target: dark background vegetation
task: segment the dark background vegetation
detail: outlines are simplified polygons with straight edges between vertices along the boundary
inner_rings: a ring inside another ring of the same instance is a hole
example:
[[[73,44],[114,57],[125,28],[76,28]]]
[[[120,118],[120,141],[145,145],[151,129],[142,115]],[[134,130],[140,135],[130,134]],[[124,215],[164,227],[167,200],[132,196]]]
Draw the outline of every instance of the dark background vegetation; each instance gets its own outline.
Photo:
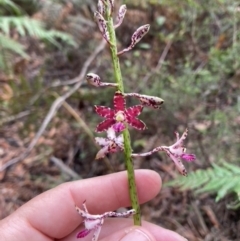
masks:
[[[159,96],[165,100],[164,107],[156,112],[145,108],[140,118],[146,122],[148,129],[140,133],[131,129],[133,150],[141,152],[147,151],[159,145],[170,145],[174,139],[174,131],[183,132],[186,127],[190,130],[186,145],[190,153],[196,153],[197,161],[186,164],[190,177],[185,179],[184,188],[179,189],[180,180],[173,164],[168,157],[160,153],[144,159],[135,159],[136,168],[149,168],[159,172],[166,186],[156,198],[142,207],[144,219],[176,231],[192,241],[240,240],[239,202],[240,192],[240,172],[238,168],[240,151],[240,63],[239,59],[240,47],[240,4],[233,0],[169,0],[125,0],[129,10],[122,25],[117,31],[120,49],[128,46],[133,31],[143,24],[151,23],[150,31],[132,52],[125,54],[120,58],[126,93],[136,91],[140,93]],[[4,0],[0,2],[0,162],[1,166],[24,152],[40,127],[54,100],[71,88],[67,81],[77,76],[87,58],[101,41],[101,37],[93,19],[96,1],[72,0],[65,1]],[[59,109],[31,153],[20,162],[0,172],[0,218],[4,218],[24,203],[36,195],[63,182],[75,179],[103,175],[116,171],[124,170],[123,155],[110,155],[106,161],[94,161],[98,148],[90,137],[100,119],[94,112],[94,104],[112,105],[113,89],[98,89],[88,86],[85,82]],[[98,73],[105,82],[114,82],[110,57],[107,48],[89,66],[88,72]],[[177,180],[172,184],[166,185],[172,180]],[[135,104],[129,100],[128,105]],[[190,190],[197,188],[198,192]]]

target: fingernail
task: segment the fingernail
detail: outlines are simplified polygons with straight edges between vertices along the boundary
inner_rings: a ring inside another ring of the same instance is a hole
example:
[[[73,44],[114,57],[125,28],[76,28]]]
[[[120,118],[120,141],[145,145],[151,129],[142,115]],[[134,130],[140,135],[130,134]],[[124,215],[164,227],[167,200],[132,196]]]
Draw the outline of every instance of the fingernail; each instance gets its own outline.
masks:
[[[137,229],[134,229],[132,230],[125,235],[120,241],[131,241],[135,240],[140,241],[151,241],[151,240],[148,236],[148,235],[143,232],[142,231]]]

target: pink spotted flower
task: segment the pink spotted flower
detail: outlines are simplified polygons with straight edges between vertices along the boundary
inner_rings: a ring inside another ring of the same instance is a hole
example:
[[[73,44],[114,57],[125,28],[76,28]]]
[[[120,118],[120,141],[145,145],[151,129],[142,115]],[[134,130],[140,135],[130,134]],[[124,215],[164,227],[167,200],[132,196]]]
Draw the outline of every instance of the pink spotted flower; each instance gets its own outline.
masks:
[[[187,128],[183,134],[182,135],[180,139],[179,134],[180,133],[175,133],[177,140],[173,145],[166,147],[164,147],[164,150],[167,154],[172,160],[175,164],[177,168],[181,174],[186,176],[187,174],[187,172],[181,160],[190,161],[192,161],[196,159],[196,157],[194,154],[186,153],[186,149],[183,144],[183,143],[187,136],[188,132]]]
[[[116,132],[119,132],[125,129],[125,125],[126,123],[139,130],[144,130],[146,127],[144,123],[136,117],[141,113],[143,109],[143,105],[138,105],[127,108],[126,107],[125,99],[123,94],[119,91],[116,91],[113,99],[114,109],[104,106],[95,106],[95,110],[97,114],[105,118],[107,118],[97,126],[96,131],[97,132],[102,132],[107,130],[111,127],[113,127]]]
[[[123,140],[123,136],[122,134],[116,137],[116,134],[113,128],[114,127],[112,127],[107,130],[107,138],[99,137],[95,137],[95,139],[96,143],[102,147],[98,152],[96,156],[96,159],[99,159],[104,157],[109,153],[114,153],[118,151],[122,151],[124,148]]]
[[[76,205],[75,207],[77,211],[81,216],[83,220],[84,226],[85,226],[83,230],[79,232],[78,231],[77,237],[78,239],[86,237],[91,232],[93,232],[92,241],[97,241],[102,227],[104,222],[104,219],[110,217],[128,217],[136,213],[134,209],[129,210],[125,212],[120,213],[109,211],[111,212],[106,212],[102,214],[90,214],[87,209],[86,205],[86,201],[84,201],[82,205],[83,206],[83,210],[79,208]]]
[[[185,143],[183,143],[187,136],[188,132],[187,128],[184,133],[183,133],[181,137],[179,137],[179,133],[175,133],[177,140],[173,145],[169,146],[161,146],[157,147],[152,150],[148,152],[142,153],[134,153],[130,156],[135,157],[141,156],[142,157],[143,157],[151,155],[156,152],[163,151],[169,156],[176,166],[178,170],[182,175],[186,176],[187,174],[187,172],[182,162],[182,160],[189,161],[193,161],[197,158],[196,157],[194,154],[186,153],[186,149],[183,144]]]

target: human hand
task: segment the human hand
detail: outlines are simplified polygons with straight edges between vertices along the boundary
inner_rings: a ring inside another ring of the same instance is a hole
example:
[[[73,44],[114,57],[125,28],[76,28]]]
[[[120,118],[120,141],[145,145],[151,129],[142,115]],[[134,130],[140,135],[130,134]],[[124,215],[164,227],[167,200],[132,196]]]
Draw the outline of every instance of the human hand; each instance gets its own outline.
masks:
[[[104,176],[82,180],[62,184],[57,187],[45,192],[29,201],[9,216],[0,221],[0,240],[3,241],[49,241],[58,240],[65,241],[82,240],[76,238],[76,234],[81,230],[82,217],[75,211],[74,204],[81,206],[84,200],[87,200],[88,210],[93,214],[101,213],[113,210],[130,205],[126,172],[120,172]],[[111,218],[105,220],[100,236],[99,241],[121,240],[122,241],[134,240],[141,241],[183,241],[187,240],[174,232],[144,221],[142,227],[132,226],[132,219],[122,218]],[[140,204],[141,203],[147,202],[157,195],[161,187],[161,180],[159,176],[156,172],[148,170],[136,170],[135,174]],[[84,240],[91,240],[92,237],[90,233]]]

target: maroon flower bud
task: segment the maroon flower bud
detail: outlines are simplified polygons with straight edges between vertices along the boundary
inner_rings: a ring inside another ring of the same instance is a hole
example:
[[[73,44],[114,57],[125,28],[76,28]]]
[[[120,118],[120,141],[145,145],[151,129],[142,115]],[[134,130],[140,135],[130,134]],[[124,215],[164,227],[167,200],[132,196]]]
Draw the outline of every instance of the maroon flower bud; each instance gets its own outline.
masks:
[[[120,26],[122,23],[126,13],[127,9],[126,5],[121,5],[119,9],[119,11],[117,17],[117,22],[114,27],[116,28]]]
[[[164,102],[164,100],[158,97],[154,96],[144,95],[136,93],[129,93],[125,94],[125,96],[129,96],[138,98],[142,105],[145,106],[151,107],[155,109],[157,109],[161,108],[161,106]]]
[[[150,29],[150,25],[149,24],[145,24],[147,25],[144,25],[138,28],[133,34],[131,39],[131,43],[129,47],[119,52],[118,51],[118,55],[120,55],[124,53],[129,51],[134,48],[134,47],[146,34],[149,30]]]
[[[102,14],[96,11],[94,15],[96,21],[98,25],[99,29],[102,34],[102,35],[106,41],[110,44],[109,32],[108,31],[106,21],[102,15]]]
[[[101,1],[103,0],[99,0],[98,3],[97,8],[99,13],[103,16],[105,15],[106,11],[105,4]]]
[[[98,87],[116,87],[119,86],[115,83],[113,83],[101,82],[101,80],[99,76],[93,73],[88,73],[86,76],[87,82],[92,85]]]

